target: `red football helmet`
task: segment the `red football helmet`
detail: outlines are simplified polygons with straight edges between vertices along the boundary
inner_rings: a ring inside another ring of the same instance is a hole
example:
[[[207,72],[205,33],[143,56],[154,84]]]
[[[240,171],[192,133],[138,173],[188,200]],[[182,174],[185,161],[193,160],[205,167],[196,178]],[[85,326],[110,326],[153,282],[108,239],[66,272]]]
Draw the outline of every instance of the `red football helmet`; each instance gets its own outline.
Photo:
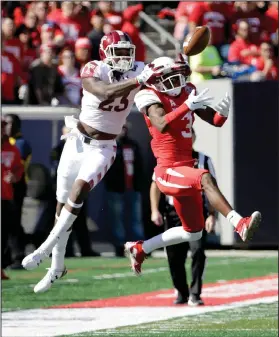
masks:
[[[135,55],[135,45],[131,41],[129,35],[119,30],[116,30],[104,35],[100,43],[99,53],[101,60],[108,64],[112,69],[121,72],[126,72],[134,67]]]

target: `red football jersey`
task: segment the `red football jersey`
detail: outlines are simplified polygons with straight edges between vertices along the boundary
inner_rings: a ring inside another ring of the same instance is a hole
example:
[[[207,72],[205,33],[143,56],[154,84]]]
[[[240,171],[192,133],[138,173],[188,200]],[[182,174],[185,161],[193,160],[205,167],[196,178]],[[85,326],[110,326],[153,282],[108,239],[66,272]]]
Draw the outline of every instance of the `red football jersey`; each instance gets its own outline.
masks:
[[[144,115],[145,120],[152,138],[151,145],[153,153],[157,160],[157,165],[163,167],[172,167],[184,165],[188,166],[192,166],[194,162],[192,155],[192,127],[195,117],[193,111],[188,111],[182,119],[173,122],[173,127],[164,133],[159,132],[151,123],[148,116]],[[148,90],[152,90],[158,97],[164,107],[164,110],[168,113],[174,110],[184,103],[193,89],[197,90],[192,83],[188,83],[186,87],[182,89],[182,93],[178,97],[173,97],[156,91],[152,89],[146,89]]]
[[[23,165],[21,161],[20,153],[16,146],[10,144],[8,139],[2,142],[1,153],[1,198],[5,200],[13,200],[13,187],[12,183],[5,182],[5,176],[11,172],[16,176],[17,180],[21,180],[20,179],[23,173],[24,169]]]

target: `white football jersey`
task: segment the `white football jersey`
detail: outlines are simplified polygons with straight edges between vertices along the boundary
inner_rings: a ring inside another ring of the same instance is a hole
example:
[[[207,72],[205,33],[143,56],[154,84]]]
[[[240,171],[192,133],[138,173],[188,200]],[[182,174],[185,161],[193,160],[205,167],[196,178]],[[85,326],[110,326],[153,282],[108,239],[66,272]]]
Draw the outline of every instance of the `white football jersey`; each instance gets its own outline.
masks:
[[[105,100],[94,95],[83,89],[83,95],[81,107],[81,112],[79,118],[82,122],[104,133],[117,134],[121,132],[122,128],[126,121],[126,119],[130,112],[133,104],[135,95],[141,89],[138,87],[133,90],[126,96]],[[82,70],[81,75],[91,76],[99,79],[107,84],[120,82],[129,79],[134,78],[140,74],[145,66],[143,62],[135,62],[133,69],[120,75],[120,80],[113,79],[111,83],[108,75],[111,73],[111,69],[107,64],[102,61],[93,61],[86,64]]]

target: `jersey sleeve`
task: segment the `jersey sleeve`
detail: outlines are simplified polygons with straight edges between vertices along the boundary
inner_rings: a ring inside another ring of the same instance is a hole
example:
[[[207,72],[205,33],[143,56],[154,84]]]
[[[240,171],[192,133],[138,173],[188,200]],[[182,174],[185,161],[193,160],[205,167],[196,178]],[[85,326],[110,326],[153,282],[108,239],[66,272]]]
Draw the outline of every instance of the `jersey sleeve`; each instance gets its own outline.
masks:
[[[151,90],[145,89],[143,89],[137,93],[134,100],[135,100],[135,103],[139,111],[145,114],[146,114],[146,108],[152,105],[157,103],[161,103],[161,101],[157,95]]]
[[[91,77],[100,78],[101,76],[101,66],[99,62],[97,61],[90,61],[92,62],[88,62],[81,70],[80,75],[81,78],[87,78]]]

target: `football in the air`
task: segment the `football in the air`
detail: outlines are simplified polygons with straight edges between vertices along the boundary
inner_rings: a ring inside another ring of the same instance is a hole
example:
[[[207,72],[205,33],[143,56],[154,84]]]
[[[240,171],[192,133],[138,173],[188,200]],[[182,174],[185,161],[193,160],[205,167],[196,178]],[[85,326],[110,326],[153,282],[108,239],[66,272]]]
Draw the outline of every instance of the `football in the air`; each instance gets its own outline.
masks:
[[[210,29],[206,26],[201,26],[196,28],[194,32],[191,36],[187,36],[183,44],[183,51],[185,55],[190,56],[196,55],[200,53],[205,49],[209,42],[210,38]]]

